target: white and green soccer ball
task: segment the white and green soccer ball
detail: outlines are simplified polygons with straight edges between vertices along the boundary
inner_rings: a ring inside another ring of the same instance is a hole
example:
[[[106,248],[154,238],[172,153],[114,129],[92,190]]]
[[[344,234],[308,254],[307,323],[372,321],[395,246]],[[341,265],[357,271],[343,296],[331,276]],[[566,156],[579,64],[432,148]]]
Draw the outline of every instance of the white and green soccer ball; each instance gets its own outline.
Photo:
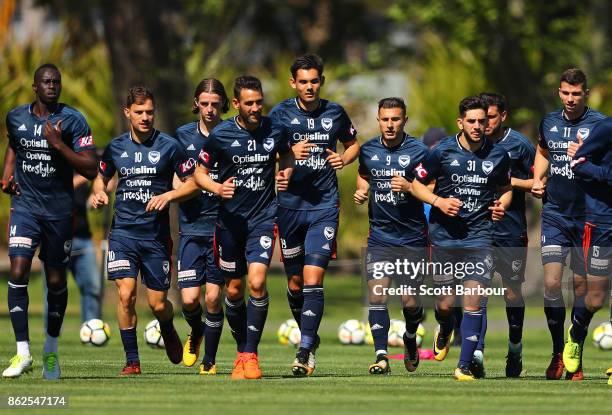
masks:
[[[346,345],[355,344],[363,344],[365,340],[366,334],[366,328],[365,324],[358,320],[354,319],[351,319],[346,321],[341,324],[338,330],[338,337],[341,343]]]
[[[403,347],[404,345],[403,336],[406,330],[405,325],[405,321],[398,319],[392,319],[390,322],[390,326],[388,336],[388,345],[391,347]],[[416,339],[417,347],[420,347],[423,341],[423,338],[425,334],[425,329],[423,325],[419,324],[416,335]]]
[[[612,326],[610,322],[604,322],[595,328],[592,335],[594,345],[598,348],[602,350],[612,350]]]
[[[152,320],[146,325],[144,333],[144,337],[146,344],[153,348],[166,348],[162,337],[158,320]]]
[[[80,339],[83,344],[89,344],[100,347],[105,345],[108,341],[111,335],[110,328],[108,324],[99,319],[91,319],[82,324],[80,330]]]
[[[289,319],[282,323],[277,331],[277,338],[280,344],[285,345],[292,345],[297,347],[300,343],[301,339],[301,333],[298,326],[297,322],[293,319]]]

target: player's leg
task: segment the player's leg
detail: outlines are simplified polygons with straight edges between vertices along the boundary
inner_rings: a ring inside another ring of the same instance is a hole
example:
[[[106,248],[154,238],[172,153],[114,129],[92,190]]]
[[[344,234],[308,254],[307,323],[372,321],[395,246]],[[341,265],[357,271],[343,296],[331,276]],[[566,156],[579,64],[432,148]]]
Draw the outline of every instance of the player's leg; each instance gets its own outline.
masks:
[[[70,259],[72,243],[72,218],[53,221],[47,221],[42,224],[41,245],[39,256],[44,265],[47,287],[47,296],[46,337],[43,352],[43,378],[48,379],[58,379],[61,373],[58,352],[58,340],[66,310],[68,298],[66,269]]]
[[[203,311],[200,299],[201,297],[201,287],[205,282],[205,247],[202,243],[202,238],[189,235],[181,235],[180,238],[178,254],[178,286],[181,291],[182,307],[182,313],[191,330],[187,338],[183,347],[183,364],[189,367],[193,366],[198,360],[200,351],[200,347],[204,334],[205,329],[202,320]]]
[[[256,262],[251,262],[248,267],[248,272],[247,281],[250,293],[247,305],[247,331],[246,342],[244,352],[244,375],[246,379],[260,379],[262,376],[259,365],[258,354],[258,346],[262,336],[268,312],[269,304],[269,300],[266,282],[267,264]]]
[[[564,370],[562,355],[564,340],[564,324],[566,316],[566,309],[562,292],[562,281],[563,269],[571,242],[563,228],[563,223],[558,219],[543,214],[542,221],[541,252],[544,274],[544,310],[552,341],[552,357],[546,372],[546,378],[553,380],[560,379]]]
[[[387,277],[373,277],[371,273],[368,273],[368,300],[369,304],[368,311],[368,320],[373,339],[375,356],[375,362],[369,366],[368,370],[370,374],[387,374],[390,370],[387,347],[388,341],[388,335],[390,324],[390,319],[387,304],[388,297],[385,292],[391,285],[391,278]]]
[[[213,249],[214,244],[213,238],[209,238],[206,244],[207,248],[205,251],[207,260],[205,272],[206,278],[205,305],[206,306],[205,325],[205,351],[200,370],[200,374],[209,375],[216,374],[216,356],[223,328],[224,315],[222,305],[222,301],[223,287],[225,283],[224,279],[221,275],[215,261]]]
[[[473,380],[476,376],[472,372],[474,352],[475,352],[481,332],[482,320],[482,297],[476,293],[471,294],[467,294],[463,296],[464,306],[464,314],[461,326],[461,339],[462,337],[461,351],[458,365],[454,373],[455,378],[460,381],[465,380]],[[463,281],[463,285],[466,289],[470,290],[487,287],[484,283],[478,280],[469,279]],[[484,377],[484,370],[482,374]]]
[[[183,353],[183,345],[173,324],[174,311],[172,303],[167,298],[167,292],[170,287],[172,242],[169,237],[168,240],[138,241],[138,249],[140,257],[141,269],[141,275],[143,282],[147,288],[147,297],[149,306],[159,323],[161,335],[164,341],[166,353],[169,359],[172,363],[177,364],[182,361]]]
[[[281,248],[281,258],[287,278],[287,300],[293,317],[301,330],[301,315],[304,302],[303,283],[304,253],[304,243],[306,235],[306,228],[300,223],[301,216],[306,212],[278,207],[278,223],[279,237]]]
[[[84,322],[93,319],[97,319],[101,318],[101,307],[102,285],[93,243],[91,239],[75,238],[73,241],[71,260],[70,258],[70,269],[77,285],[81,296],[81,321]]]
[[[28,292],[29,275],[33,256],[40,242],[40,226],[37,220],[31,216],[16,212],[11,209],[9,224],[9,248],[10,266],[7,297],[8,310],[16,342],[17,353],[11,358],[9,367],[3,371],[3,377],[18,377],[23,373],[32,371],[32,358],[30,352],[28,318],[29,297]]]
[[[525,310],[525,305],[522,293],[522,283],[511,281],[506,279],[502,279],[503,285],[505,289],[504,296],[508,326],[508,333],[509,337],[508,344],[508,352],[506,358],[506,377],[519,377],[522,371],[522,339]]]
[[[433,283],[435,288],[444,291],[436,297],[435,306],[435,318],[438,323],[438,327],[434,333],[433,345],[432,347],[435,360],[442,361],[446,358],[450,345],[450,341],[454,328],[455,323],[454,318],[454,310],[456,302],[456,298],[454,294],[455,277],[444,272],[443,265],[453,260],[453,256],[448,249],[437,247],[432,247],[432,253],[431,272],[433,275]]]
[[[134,277],[118,277],[114,280],[117,290],[118,297],[117,310],[117,317],[121,339],[126,359],[125,365],[120,375],[135,375],[141,373],[138,349],[136,325],[137,327],[137,317],[135,308],[137,291],[137,279]],[[110,249],[109,252],[114,252]]]
[[[404,348],[404,364],[407,371],[412,372],[416,370],[419,364],[419,355],[417,343],[417,331],[420,324],[424,318],[424,309],[417,291],[416,295],[408,295],[402,296],[403,314],[406,325],[406,331],[403,336]],[[419,289],[415,285],[415,289]]]

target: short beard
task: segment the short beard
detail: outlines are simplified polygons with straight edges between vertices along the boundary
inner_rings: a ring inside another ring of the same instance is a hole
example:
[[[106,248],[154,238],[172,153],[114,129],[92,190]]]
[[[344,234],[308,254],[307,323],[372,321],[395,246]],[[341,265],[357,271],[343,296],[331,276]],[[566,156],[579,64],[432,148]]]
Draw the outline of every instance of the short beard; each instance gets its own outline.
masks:
[[[473,139],[469,133],[465,130],[462,131],[462,132],[467,142],[472,142],[476,143],[481,141],[483,137],[483,135],[482,134],[478,140]]]

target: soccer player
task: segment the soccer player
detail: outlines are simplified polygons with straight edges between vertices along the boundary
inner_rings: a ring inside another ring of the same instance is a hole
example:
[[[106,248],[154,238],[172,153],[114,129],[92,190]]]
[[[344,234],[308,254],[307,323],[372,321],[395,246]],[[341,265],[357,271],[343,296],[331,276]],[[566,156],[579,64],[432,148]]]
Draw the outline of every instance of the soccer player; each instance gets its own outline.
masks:
[[[605,117],[585,105],[589,94],[586,75],[579,69],[572,68],[563,72],[560,78],[559,96],[564,107],[551,113],[544,117],[539,126],[539,142],[536,149],[532,193],[535,197],[544,198],[543,203],[541,238],[541,253],[544,270],[544,309],[553,344],[552,357],[546,372],[546,378],[556,380],[561,378],[564,368],[562,354],[564,343],[564,328],[566,311],[561,289],[563,270],[567,256],[571,252],[570,267],[573,271],[574,301],[572,312],[572,319],[578,308],[584,308],[585,274],[584,257],[581,249],[584,224],[584,192],[574,178],[574,174],[570,166],[571,157],[566,154],[571,142],[577,142],[578,132],[585,139],[596,122]],[[568,372],[566,379],[582,380],[583,375],[581,368],[573,372]]]
[[[378,104],[378,121],[381,133],[364,144],[361,148],[359,159],[359,173],[357,177],[357,189],[354,195],[355,203],[362,204],[369,200],[368,210],[370,223],[366,266],[370,267],[386,262],[394,262],[405,255],[415,263],[423,263],[427,242],[427,224],[421,201],[414,198],[410,193],[411,183],[414,179],[415,168],[426,160],[429,151],[425,144],[404,132],[404,127],[407,120],[405,102],[399,98],[384,98]],[[387,344],[390,321],[387,305],[387,297],[380,289],[390,287],[392,279],[399,286],[410,286],[416,289],[421,275],[377,275],[368,271],[369,305],[368,319],[374,342],[376,361],[368,367],[371,374],[386,374],[390,370],[387,352]],[[420,363],[416,340],[416,332],[425,314],[418,294],[403,296],[403,313],[406,323],[406,331],[403,337],[405,350],[404,365],[409,372],[415,371]]]
[[[511,202],[512,194],[509,172],[510,160],[505,150],[485,137],[488,105],[480,97],[465,97],[459,104],[458,134],[444,139],[433,149],[424,165],[417,167],[417,175],[411,186],[413,194],[422,201],[431,204],[429,235],[433,247],[434,282],[437,286],[446,288],[448,295],[441,295],[437,298],[435,315],[440,327],[435,336],[433,347],[435,360],[441,361],[446,357],[454,324],[452,307],[455,303],[455,294],[459,280],[467,290],[463,297],[464,314],[461,325],[462,342],[460,359],[453,376],[459,381],[474,380],[475,376],[471,369],[474,353],[481,334],[483,311],[481,307],[482,295],[478,291],[490,286],[491,277],[493,232],[493,221],[502,219]],[[454,269],[450,272],[435,265],[451,263]],[[436,180],[433,193],[425,184]]]
[[[269,115],[274,121],[283,127],[284,139],[291,145],[296,161],[293,175],[287,190],[278,194],[278,221],[282,259],[288,280],[287,296],[292,313],[301,330],[301,340],[291,372],[296,376],[311,375],[315,368],[315,352],[319,344],[318,330],[324,309],[323,278],[330,259],[335,257],[335,243],[339,225],[338,189],[336,171],[353,162],[359,154],[359,145],[356,139],[356,132],[344,109],[338,104],[320,98],[321,88],[325,82],[323,62],[317,55],[307,54],[296,59],[290,68],[291,74],[290,85],[297,92],[297,97],[288,99],[275,106]],[[345,150],[342,155],[337,153],[337,141],[341,142]]]
[[[117,317],[126,358],[126,363],[120,375],[136,375],[141,373],[136,334],[137,317],[135,307],[137,291],[137,278],[139,273],[146,288],[148,304],[158,321],[168,357],[173,364],[181,363],[182,357],[182,344],[173,325],[173,305],[167,298],[171,274],[171,243],[168,208],[169,202],[178,202],[193,194],[194,184],[190,189],[186,185],[172,191],[172,182],[175,173],[181,180],[191,181],[195,163],[188,159],[177,140],[155,129],[155,100],[152,92],[145,87],[135,86],[128,91],[124,114],[129,123],[129,131],[113,139],[106,148],[99,165],[99,173],[93,184],[92,207],[97,208],[108,204],[107,186],[116,173],[118,177],[114,207],[115,211],[109,238],[109,250],[107,256],[108,280],[114,280],[118,293]]]
[[[3,373],[3,377],[15,377],[32,370],[32,359],[29,346],[28,313],[28,290],[29,274],[34,253],[40,244],[39,257],[44,264],[47,286],[46,338],[43,350],[43,378],[48,379],[57,379],[61,376],[58,352],[58,341],[67,303],[67,291],[66,268],[70,259],[72,236],[73,175],[74,171],[90,179],[94,178],[97,161],[91,130],[82,114],[72,107],[59,102],[62,85],[60,72],[54,64],[46,63],[35,69],[32,88],[36,98],[33,103],[16,107],[8,113],[6,120],[8,138],[2,182],[2,191],[11,195],[11,213],[9,225],[9,246],[10,268],[8,287],[8,308],[17,344],[17,353],[10,361],[10,365]]]
[[[508,353],[506,363],[506,377],[518,377],[522,370],[522,336],[525,306],[521,288],[525,278],[525,270],[527,254],[527,223],[525,213],[525,192],[531,192],[532,184],[532,172],[535,150],[529,139],[518,132],[503,125],[508,115],[506,97],[496,93],[484,93],[479,96],[488,106],[488,122],[485,132],[486,137],[505,151],[511,159],[511,183],[513,190],[512,203],[506,211],[503,219],[494,223],[493,230],[493,271],[499,274],[505,289],[504,294],[509,333]],[[474,369],[484,374],[483,356],[486,327],[486,312],[483,312],[483,328],[474,357]]]
[[[183,349],[183,363],[187,366],[193,366],[198,359],[201,341],[204,335],[205,353],[198,372],[203,375],[216,375],[215,360],[224,320],[223,308],[220,303],[224,281],[217,268],[213,250],[213,239],[220,198],[212,193],[198,190],[199,195],[180,204],[179,210],[180,241],[178,255],[178,285],[181,290],[183,306],[183,314],[191,330]],[[221,115],[229,110],[229,102],[223,84],[215,78],[205,78],[195,88],[192,112],[199,115],[198,121],[188,123],[178,128],[175,135],[190,161],[195,165],[199,152],[208,139],[213,128],[221,122]],[[205,284],[205,296],[206,311],[204,325],[202,321],[203,310],[200,302],[201,288]],[[213,180],[218,180],[217,170],[214,165],[209,174]],[[175,178],[175,184],[180,185],[180,181]]]
[[[226,296],[226,310],[228,321],[237,344],[237,354],[232,373],[232,379],[260,379],[262,375],[259,364],[258,347],[267,317],[269,300],[266,285],[266,274],[274,247],[277,207],[274,189],[277,154],[280,154],[279,191],[285,190],[291,174],[293,161],[292,153],[283,141],[280,129],[275,126],[270,118],[262,116],[263,94],[260,80],[251,76],[240,76],[235,81],[232,105],[239,111],[237,116],[222,122],[213,130],[199,155],[195,178],[200,187],[221,197],[215,237],[219,268],[222,276],[228,279],[236,279],[236,283],[228,285]],[[246,273],[250,294],[248,305],[244,304],[244,285],[242,281]],[[218,170],[218,181],[213,180],[210,172],[216,165]]]
[[[585,226],[583,243],[587,274],[587,287],[584,307],[577,310],[572,317],[572,324],[568,332],[568,338],[563,351],[563,362],[568,372],[573,373],[579,370],[582,361],[583,345],[592,316],[604,305],[608,290],[609,279],[612,273],[612,117],[608,117],[598,123],[589,131],[578,132],[578,144],[568,148],[568,155],[573,158],[570,164],[579,185],[585,192]]]

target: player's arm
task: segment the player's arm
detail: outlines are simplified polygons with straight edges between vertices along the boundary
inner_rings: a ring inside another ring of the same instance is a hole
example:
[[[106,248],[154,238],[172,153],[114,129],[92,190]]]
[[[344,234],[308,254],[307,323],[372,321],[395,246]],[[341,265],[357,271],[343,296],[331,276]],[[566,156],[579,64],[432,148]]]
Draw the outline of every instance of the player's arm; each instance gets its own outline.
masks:
[[[288,151],[283,154],[279,154],[279,169],[277,173],[275,178],[277,185],[277,191],[286,191],[293,171],[293,167],[295,164],[295,157],[293,151]]]
[[[358,173],[356,183],[356,190],[354,194],[354,202],[359,205],[363,205],[368,199],[369,191],[370,188],[369,177],[365,175],[359,174]]]
[[[200,190],[192,176],[179,178],[182,183],[177,189],[173,189],[160,195],[153,196],[147,204],[146,209],[147,213],[155,210],[160,211],[166,209],[170,203],[175,203],[184,201],[193,198]]]
[[[509,208],[512,201],[512,191],[513,187],[512,184],[507,184],[502,186],[498,186],[497,191],[500,196],[497,200],[494,201],[493,206],[488,207],[492,212],[492,218],[494,221],[498,221],[502,219],[505,215],[505,211]]]
[[[209,169],[201,165],[198,165],[195,170],[194,177],[195,182],[199,188],[217,195],[225,199],[230,199],[233,197],[236,186],[234,182],[236,176],[232,176],[222,183],[215,182],[209,175]]]
[[[20,195],[20,190],[19,185],[15,182],[14,178],[14,174],[16,159],[16,155],[15,151],[12,146],[8,143],[5,153],[3,174],[1,184],[2,192],[11,195]]]
[[[329,163],[333,169],[338,170],[342,169],[346,165],[352,163],[359,155],[360,146],[357,140],[353,139],[354,140],[342,143],[345,149],[342,155],[339,154],[328,148],[325,151],[329,154],[326,158],[327,163]]]
[[[448,216],[453,217],[458,215],[462,202],[454,198],[445,198],[435,195],[430,188],[418,180],[413,180],[410,193],[415,197],[422,202],[430,204],[434,208],[438,209]]]
[[[546,183],[545,178],[547,175],[549,168],[549,152],[540,143],[536,146],[536,150],[534,162],[533,182],[532,187],[530,190],[533,196],[537,198],[541,198],[544,196]]]
[[[605,166],[594,164],[592,160],[593,155],[605,153],[611,144],[609,135],[612,131],[604,135],[593,136],[577,150],[570,164],[571,168],[581,180],[588,181],[595,181],[605,183],[612,186],[612,166]],[[595,128],[594,133],[598,131]]]
[[[61,126],[62,121],[60,119],[54,127],[48,120],[45,125],[43,134],[53,149],[63,156],[70,166],[80,174],[91,180],[95,178],[97,174],[97,157],[93,149],[86,149],[79,152],[76,152],[62,140],[62,133]]]
[[[109,191],[108,188],[109,183],[113,177],[109,177],[102,174],[98,173],[97,177],[93,180],[92,187],[92,194],[90,198],[90,201],[92,208],[97,209],[109,203],[109,199],[107,191]]]

